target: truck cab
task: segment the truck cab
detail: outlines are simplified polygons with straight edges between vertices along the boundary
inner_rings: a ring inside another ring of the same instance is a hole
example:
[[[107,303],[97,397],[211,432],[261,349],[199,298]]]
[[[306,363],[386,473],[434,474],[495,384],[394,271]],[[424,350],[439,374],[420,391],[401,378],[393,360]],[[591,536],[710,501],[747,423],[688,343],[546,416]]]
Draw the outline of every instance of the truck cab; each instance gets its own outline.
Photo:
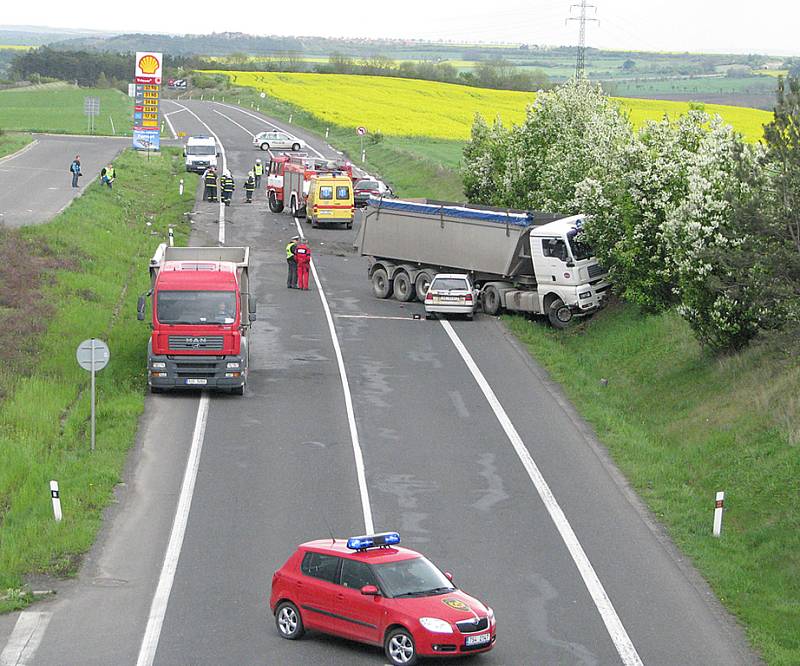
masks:
[[[150,263],[151,290],[139,299],[138,314],[140,321],[144,319],[147,295],[152,299],[152,332],[148,347],[148,384],[154,394],[166,390],[208,388],[243,395],[249,369],[249,329],[256,316],[255,300],[250,296],[248,274],[249,248],[218,248],[210,247],[188,248],[169,247],[162,243]]]
[[[211,166],[216,167],[219,154],[217,148],[215,139],[213,137],[196,135],[189,137],[183,151],[186,171],[201,173]]]

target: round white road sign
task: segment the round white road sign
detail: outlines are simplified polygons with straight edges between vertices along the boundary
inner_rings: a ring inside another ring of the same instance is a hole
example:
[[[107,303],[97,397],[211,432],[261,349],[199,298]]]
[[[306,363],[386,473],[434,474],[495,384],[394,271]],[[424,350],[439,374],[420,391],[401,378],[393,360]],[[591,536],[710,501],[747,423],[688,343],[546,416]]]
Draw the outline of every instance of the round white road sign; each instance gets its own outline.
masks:
[[[365,127],[361,126],[357,128],[357,133],[359,136],[363,136],[367,133],[367,129]]]
[[[110,356],[110,352],[106,343],[99,339],[92,338],[83,341],[78,347],[76,351],[76,357],[79,364],[82,368],[88,371],[99,371],[107,366]]]

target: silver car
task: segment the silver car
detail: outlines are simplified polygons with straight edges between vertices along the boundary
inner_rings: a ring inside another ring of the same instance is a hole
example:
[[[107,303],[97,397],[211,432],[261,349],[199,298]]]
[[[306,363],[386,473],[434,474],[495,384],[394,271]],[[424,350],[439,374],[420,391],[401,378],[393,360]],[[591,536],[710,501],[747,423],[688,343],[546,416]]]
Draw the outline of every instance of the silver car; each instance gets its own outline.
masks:
[[[307,146],[304,141],[285,132],[279,131],[265,131],[256,135],[253,139],[253,145],[259,148],[263,151],[274,150],[286,150],[299,151]]]
[[[478,301],[478,291],[473,287],[470,277],[466,274],[437,274],[432,281],[428,289],[425,299],[426,318],[431,319],[438,313],[445,314],[464,314],[469,320],[473,317]]]

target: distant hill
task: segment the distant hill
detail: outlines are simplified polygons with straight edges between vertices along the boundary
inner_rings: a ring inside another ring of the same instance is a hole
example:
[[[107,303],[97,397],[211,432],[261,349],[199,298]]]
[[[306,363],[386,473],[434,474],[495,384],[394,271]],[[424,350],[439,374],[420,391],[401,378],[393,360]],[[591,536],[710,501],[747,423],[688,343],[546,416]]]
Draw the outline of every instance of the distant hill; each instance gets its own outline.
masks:
[[[54,42],[69,39],[77,39],[93,37],[98,38],[111,37],[113,33],[84,30],[78,30],[29,26],[0,26],[0,44],[40,46]]]

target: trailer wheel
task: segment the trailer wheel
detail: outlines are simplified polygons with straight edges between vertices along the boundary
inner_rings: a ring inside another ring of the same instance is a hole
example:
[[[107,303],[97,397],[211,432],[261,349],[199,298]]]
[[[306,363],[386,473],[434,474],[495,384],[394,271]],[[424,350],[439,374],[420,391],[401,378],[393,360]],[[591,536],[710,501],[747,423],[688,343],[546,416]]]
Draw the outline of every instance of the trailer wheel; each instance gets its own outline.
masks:
[[[431,278],[429,274],[423,271],[417,275],[415,282],[415,288],[417,300],[424,303],[424,301],[431,282]]]
[[[392,283],[388,278],[387,272],[384,269],[380,268],[373,272],[372,277],[373,293],[378,298],[385,299],[391,296],[392,292]]]
[[[488,286],[484,291],[482,297],[483,309],[486,314],[494,316],[500,312],[501,304],[500,296],[496,288],[492,286]]]
[[[400,272],[395,276],[393,284],[395,297],[398,301],[405,302],[411,301],[414,295],[414,289],[407,273],[403,272]]]
[[[549,322],[555,329],[564,329],[569,325],[572,319],[572,313],[569,308],[565,305],[562,299],[556,298],[551,302],[547,313]]]
[[[280,213],[284,210],[284,205],[283,201],[278,201],[275,191],[270,191],[268,200],[269,204],[269,208],[271,212],[276,213]]]
[[[298,215],[298,210],[296,204],[296,199],[292,196],[290,203],[290,213],[293,218],[296,218]]]

